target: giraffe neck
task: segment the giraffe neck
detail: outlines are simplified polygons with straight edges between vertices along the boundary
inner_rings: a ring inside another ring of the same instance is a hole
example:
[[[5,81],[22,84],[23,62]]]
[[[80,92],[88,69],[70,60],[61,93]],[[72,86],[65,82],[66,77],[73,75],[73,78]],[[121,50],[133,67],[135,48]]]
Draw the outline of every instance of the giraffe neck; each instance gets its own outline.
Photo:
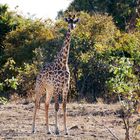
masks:
[[[55,60],[56,65],[57,63],[57,66],[61,68],[67,66],[68,62],[69,52],[70,47],[71,33],[70,29],[68,29],[65,40],[63,46],[60,51],[57,55],[56,59]]]

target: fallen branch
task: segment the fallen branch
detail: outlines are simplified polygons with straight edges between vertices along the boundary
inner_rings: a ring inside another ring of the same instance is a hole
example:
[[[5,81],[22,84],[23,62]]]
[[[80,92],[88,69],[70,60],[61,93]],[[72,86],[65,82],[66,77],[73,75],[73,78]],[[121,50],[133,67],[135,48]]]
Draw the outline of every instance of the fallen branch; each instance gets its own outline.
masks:
[[[107,127],[103,124],[101,124],[96,120],[93,118],[93,119],[96,123],[97,124],[101,125],[99,126],[104,126],[104,128],[106,128],[116,140],[120,140],[112,131],[112,130]]]

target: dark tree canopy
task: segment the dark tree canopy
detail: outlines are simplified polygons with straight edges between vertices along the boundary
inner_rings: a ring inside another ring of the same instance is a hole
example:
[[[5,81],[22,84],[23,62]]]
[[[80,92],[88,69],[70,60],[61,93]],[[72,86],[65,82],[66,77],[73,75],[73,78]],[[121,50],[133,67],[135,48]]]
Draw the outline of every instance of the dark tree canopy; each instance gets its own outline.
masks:
[[[136,18],[139,18],[140,16],[140,0],[81,0],[74,0],[71,4],[68,9],[70,11],[74,10],[77,11],[84,11],[90,13],[98,12],[103,13],[109,13],[107,14],[112,15],[116,24],[119,28],[124,30],[125,29],[133,29],[135,27],[136,23]]]

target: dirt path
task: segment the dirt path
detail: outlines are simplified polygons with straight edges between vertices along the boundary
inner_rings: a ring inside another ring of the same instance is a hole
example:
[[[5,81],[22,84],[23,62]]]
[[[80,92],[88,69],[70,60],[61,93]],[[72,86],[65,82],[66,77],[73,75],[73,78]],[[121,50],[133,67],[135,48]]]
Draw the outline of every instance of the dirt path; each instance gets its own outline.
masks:
[[[45,132],[45,119],[44,104],[41,104],[41,108],[37,114],[36,127],[37,127],[36,132],[35,134],[31,134],[32,121],[33,109],[34,105],[31,103],[24,105],[25,104],[20,104],[10,103],[12,104],[0,105],[0,137],[1,139],[5,139],[36,140],[91,140],[115,140],[115,139],[111,134],[105,127],[109,128],[120,140],[124,140],[124,133],[125,133],[122,121],[117,112],[119,111],[119,105],[117,104],[110,105],[104,104],[82,104],[74,103],[68,104],[67,110],[68,116],[67,123],[69,132],[69,136],[64,136],[62,118],[63,117],[61,108],[60,107],[59,116],[59,126],[61,134],[59,136],[55,136],[53,132],[54,132],[54,116],[53,105],[50,106],[49,119],[50,117],[50,128],[53,134],[49,135],[48,136]],[[138,115],[132,117],[132,122],[133,122],[137,119]]]

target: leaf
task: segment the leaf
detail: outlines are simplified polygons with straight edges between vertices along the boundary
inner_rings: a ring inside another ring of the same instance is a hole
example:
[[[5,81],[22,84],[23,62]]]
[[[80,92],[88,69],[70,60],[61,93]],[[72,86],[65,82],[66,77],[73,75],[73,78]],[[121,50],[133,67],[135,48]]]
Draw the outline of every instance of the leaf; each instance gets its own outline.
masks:
[[[4,84],[2,83],[0,83],[0,90],[3,91],[3,88]]]

